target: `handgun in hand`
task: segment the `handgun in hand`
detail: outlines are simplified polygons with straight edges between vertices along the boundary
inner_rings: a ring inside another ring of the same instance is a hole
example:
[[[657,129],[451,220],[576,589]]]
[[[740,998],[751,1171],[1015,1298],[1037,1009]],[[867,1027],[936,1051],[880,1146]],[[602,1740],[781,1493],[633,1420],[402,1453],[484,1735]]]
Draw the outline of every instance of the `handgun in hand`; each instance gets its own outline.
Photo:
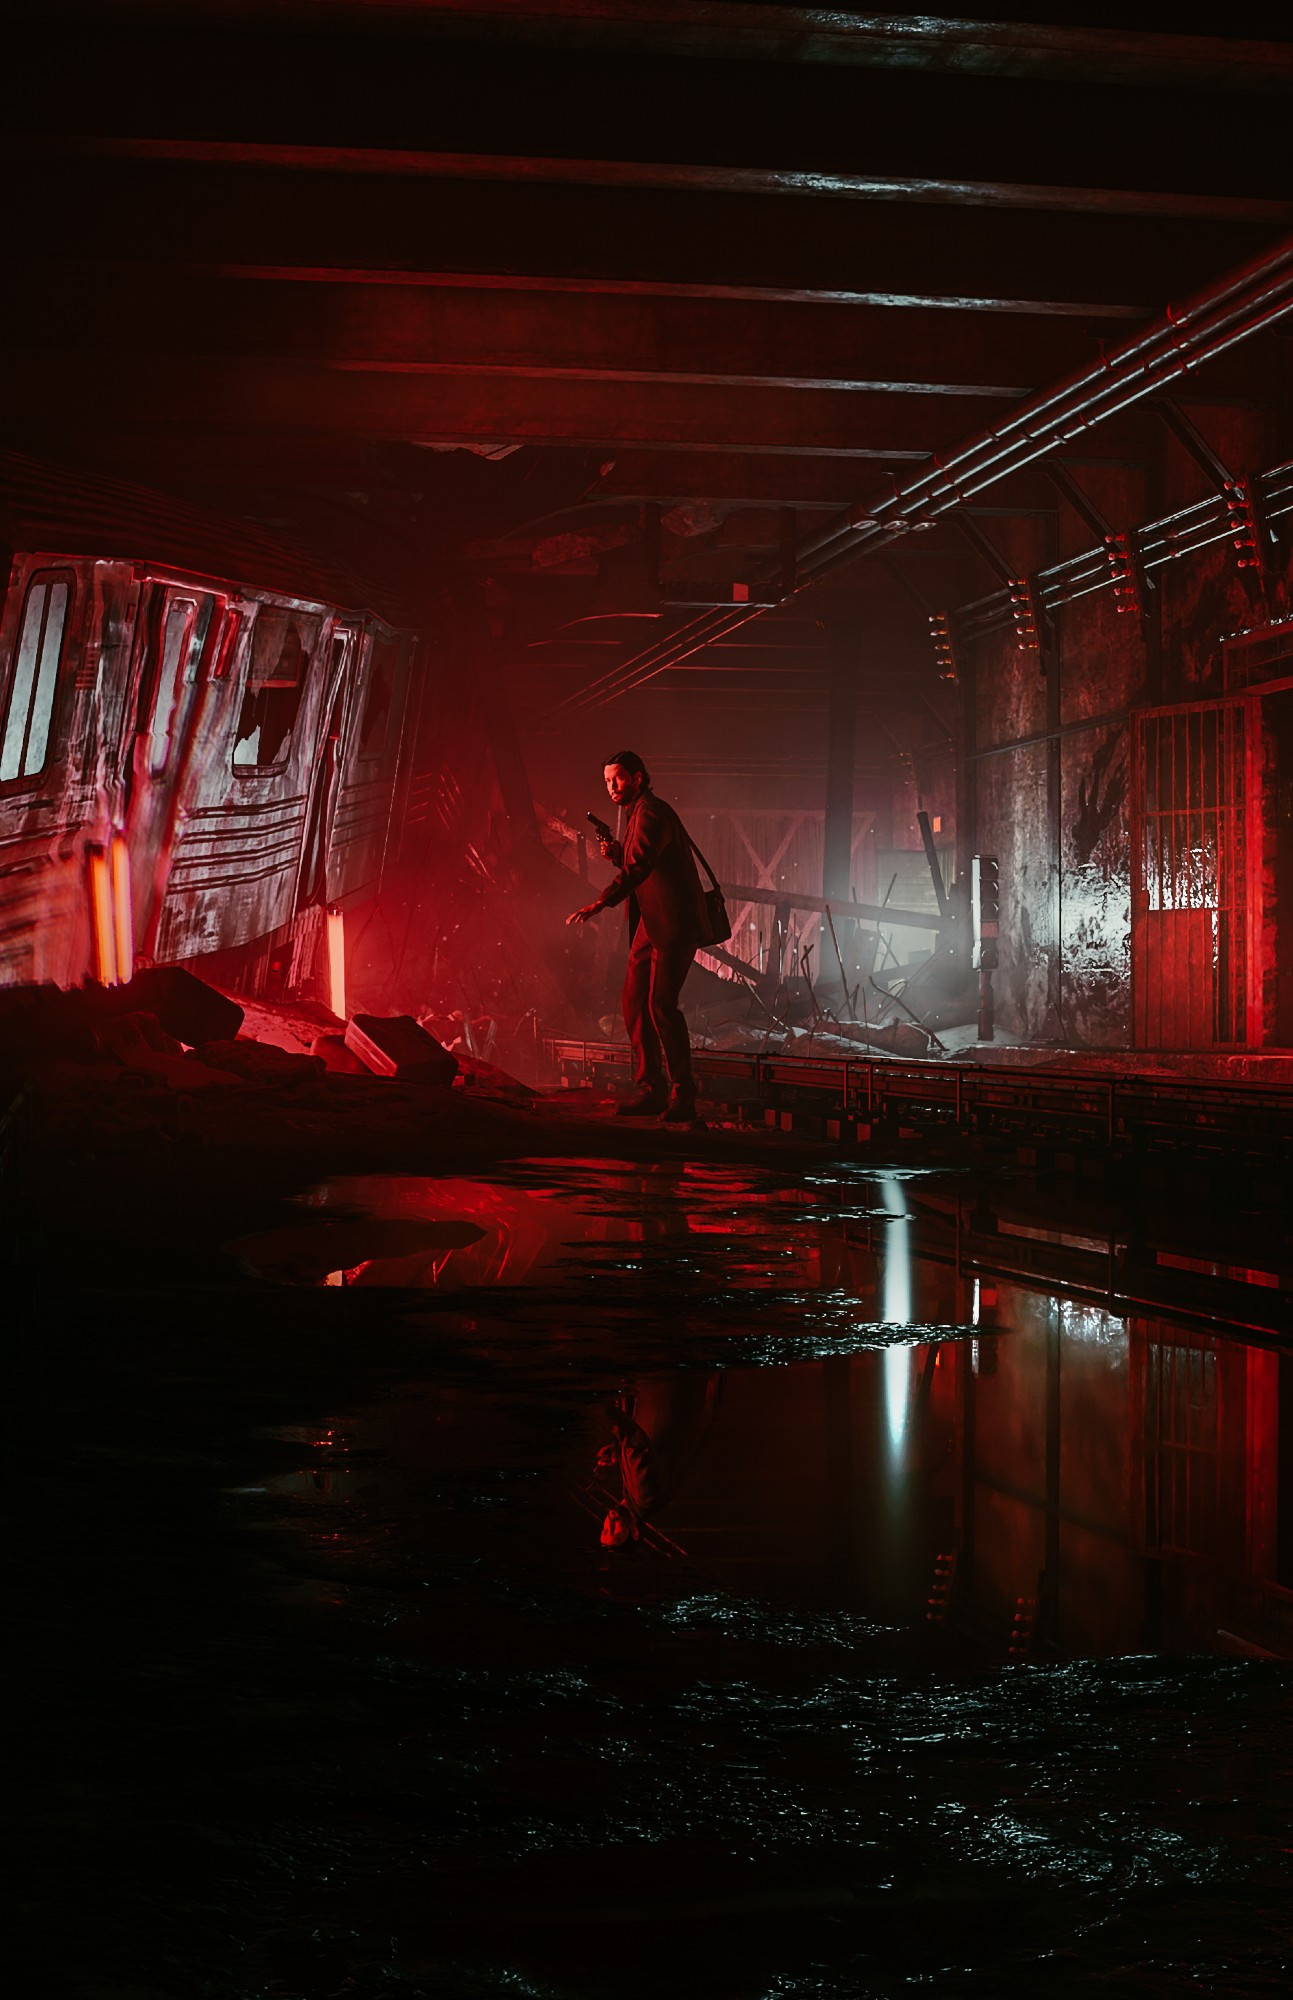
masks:
[[[608,844],[612,843],[613,836],[611,827],[589,810],[585,815],[601,843]]]

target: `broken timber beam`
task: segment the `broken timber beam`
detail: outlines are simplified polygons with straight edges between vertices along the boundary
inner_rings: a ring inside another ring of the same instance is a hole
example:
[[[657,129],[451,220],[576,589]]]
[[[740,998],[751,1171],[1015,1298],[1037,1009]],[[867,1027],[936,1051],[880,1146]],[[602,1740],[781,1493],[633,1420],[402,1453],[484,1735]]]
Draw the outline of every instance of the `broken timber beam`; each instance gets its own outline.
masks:
[[[775,906],[824,913],[828,907],[834,916],[883,923],[889,926],[941,931],[954,921],[953,917],[935,912],[900,909],[893,906],[822,898],[791,891],[724,884],[724,895],[730,907],[745,903]]]

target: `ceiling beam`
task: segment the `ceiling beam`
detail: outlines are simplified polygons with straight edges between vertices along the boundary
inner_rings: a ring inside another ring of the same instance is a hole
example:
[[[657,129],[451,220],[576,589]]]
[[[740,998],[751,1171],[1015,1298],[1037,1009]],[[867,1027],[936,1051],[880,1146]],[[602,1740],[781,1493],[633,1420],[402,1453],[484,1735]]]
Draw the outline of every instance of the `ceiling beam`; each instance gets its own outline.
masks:
[[[629,39],[618,38],[597,0],[575,0],[569,35],[546,44],[526,35],[527,8],[458,9],[454,32],[417,44],[389,31],[401,20],[439,18],[435,8],[402,11],[381,0],[338,14],[312,0],[277,15],[267,3],[159,5],[123,32],[129,14],[107,0],[82,0],[71,33],[56,0],[29,0],[18,28],[7,12],[5,53],[17,85],[6,95],[6,125],[21,146],[46,133],[110,134],[121,140],[170,141],[179,129],[191,143],[371,151],[377,156],[544,157],[701,173],[714,168],[819,180],[832,201],[793,199],[797,208],[867,204],[887,185],[920,199],[1086,200],[1084,192],[1248,201],[1287,197],[1284,121],[1245,89],[1226,89],[1241,71],[1259,92],[1288,90],[1291,50],[1278,42],[1245,45],[1225,38],[1132,37],[1155,57],[1130,70],[1123,36],[1075,29],[1089,52],[1088,72],[1058,59],[1045,30],[1022,24],[976,24],[919,16],[896,25],[882,65],[749,59],[730,46],[721,64],[691,60],[672,32],[668,12],[645,0]],[[777,10],[798,23],[792,47],[807,46],[822,27],[853,33],[852,13],[794,8]],[[695,0],[690,24],[702,34],[736,17],[720,0]],[[993,61],[983,44],[1005,36],[1012,62]],[[936,49],[965,48],[965,61],[926,60]],[[1021,52],[1046,46],[1049,64],[1018,60]],[[22,192],[39,195],[48,160]],[[745,13],[766,23],[774,10],[751,6]]]
[[[754,394],[737,386],[670,382],[635,384],[630,395],[622,383],[446,372],[429,375],[279,362],[138,357],[34,355],[10,356],[0,375],[0,421],[13,439],[90,433],[106,415],[112,424],[265,427],[278,433],[337,433],[420,442],[692,447],[708,451],[778,451],[920,461],[983,425],[984,399],[958,396],[872,394],[838,390],[769,388]]]
[[[186,0],[185,13],[191,20],[290,31],[347,29],[564,49],[611,48],[625,54],[669,52],[686,58],[795,65],[835,65],[1018,78],[1086,79],[1125,86],[1204,87],[1268,94],[1287,71],[1290,53],[1285,43],[1150,31],[1128,20],[1116,27],[912,16],[790,5],[741,4],[734,0],[517,0],[348,0]],[[26,0],[15,12],[56,22],[117,20],[166,24],[175,11],[170,0]],[[1156,24],[1161,10],[1145,10]]]
[[[99,268],[46,259],[9,269],[13,295],[41,297],[43,347],[68,352],[87,347],[114,352],[288,358],[351,366],[582,376],[592,379],[694,381],[1021,396],[1057,374],[1071,372],[1099,355],[1096,333],[1080,322],[1057,318],[1041,321],[968,312],[758,301],[633,298],[457,286],[429,287],[336,282],[330,286],[239,281],[200,270],[183,274],[183,312],[175,311],[177,274],[164,268]],[[23,338],[20,317],[0,324],[0,349]],[[92,322],[83,311],[88,284],[96,301]]]
[[[301,432],[196,424],[142,425],[102,418],[62,432],[46,419],[22,436],[26,450],[57,450],[75,462],[90,463],[172,490],[207,492],[235,511],[250,495],[316,489],[377,495],[432,496],[460,488],[467,448],[440,454],[406,442],[341,433]],[[577,491],[582,509],[714,500],[737,505],[792,505],[804,511],[838,510],[857,499],[863,469],[850,457],[627,448],[613,445],[588,454],[585,486]],[[1003,511],[1035,509],[1039,498],[1021,481],[1009,488],[1019,505]],[[484,503],[502,467],[477,467]],[[519,533],[522,525],[510,511],[505,526]],[[937,530],[922,541],[922,556],[937,539]],[[470,534],[483,531],[465,523]]]
[[[805,203],[771,196],[684,195],[654,191],[409,181],[240,167],[214,172],[201,166],[63,162],[40,174],[7,218],[7,254],[87,260],[122,250],[122,218],[136,219],[131,241],[146,244],[150,260],[283,270],[453,274],[494,283],[525,280],[701,286],[716,292],[810,294],[1022,310],[1104,312],[1155,309],[1200,287],[1217,268],[1264,252],[1277,234],[1263,224],[1061,214],[1039,219],[1015,212],[965,209],[950,233],[941,210],[918,204]]]
[[[1133,321],[1147,318],[1146,306],[1106,301],[1098,306],[1069,300],[997,299],[979,295],[957,299],[938,292],[887,291],[857,285],[808,287],[789,284],[639,278],[591,272],[577,276],[498,271],[340,265],[233,260],[156,262],[103,254],[93,244],[77,255],[75,266],[89,287],[112,272],[164,273],[172,290],[216,278],[266,284],[411,289],[521,292],[583,299],[602,297],[644,299],[729,300],[742,305],[764,301],[809,306],[847,306],[992,314],[996,318],[1075,318],[1086,324]],[[34,274],[53,272],[48,242],[16,250],[6,267]]]
[[[1034,465],[1073,435],[1118,416],[1143,399],[1171,387],[1183,371],[1285,320],[1293,313],[1293,240],[1290,236],[1260,257],[1213,281],[1203,293],[1168,312],[1157,325],[1137,333],[1097,368],[1058,384],[990,430],[956,448],[875,501],[859,504],[824,534],[811,536],[798,547],[796,594],[830,574],[957,509],[1007,476]],[[712,605],[598,680],[570,694],[549,719],[558,728],[576,708],[606,705],[686,658],[717,637],[763,615],[757,601]]]
[[[1293,201],[1280,196],[1005,181],[672,161],[569,158],[550,155],[444,152],[402,148],[68,133],[11,139],[4,150],[13,158],[131,161],[427,181],[490,182],[739,195],[782,195],[855,201],[1169,218],[1195,221],[1281,223],[1293,222]]]

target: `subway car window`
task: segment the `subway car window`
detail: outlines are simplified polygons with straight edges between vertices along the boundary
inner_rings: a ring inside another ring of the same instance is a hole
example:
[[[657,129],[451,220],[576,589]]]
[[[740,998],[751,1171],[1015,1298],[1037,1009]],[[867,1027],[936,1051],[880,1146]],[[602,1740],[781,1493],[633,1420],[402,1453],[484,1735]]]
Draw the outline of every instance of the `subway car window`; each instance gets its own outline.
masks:
[[[301,704],[319,621],[281,612],[262,609],[257,619],[248,678],[235,733],[234,769],[245,773],[275,769],[285,761]]]
[[[68,580],[50,576],[34,582],[27,594],[0,748],[0,782],[35,775],[43,768],[47,755],[60,656],[70,593]]]
[[[161,651],[150,732],[149,771],[158,776],[166,767],[175,726],[183,700],[183,690],[196,682],[215,600],[207,595],[200,600],[175,598],[169,603],[163,628]]]
[[[385,745],[394,692],[398,645],[395,641],[376,641],[370,659],[366,697],[360,729],[358,751],[361,756],[380,754]]]

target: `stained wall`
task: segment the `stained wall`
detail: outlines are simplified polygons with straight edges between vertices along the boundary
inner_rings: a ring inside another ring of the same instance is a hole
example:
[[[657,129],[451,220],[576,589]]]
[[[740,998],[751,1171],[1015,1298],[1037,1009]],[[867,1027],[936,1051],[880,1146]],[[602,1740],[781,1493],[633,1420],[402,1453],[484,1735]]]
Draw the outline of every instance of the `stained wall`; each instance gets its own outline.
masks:
[[[1147,572],[1141,607],[1119,608],[1112,588],[1094,590],[1061,608],[1046,623],[1041,654],[1019,648],[1013,630],[993,630],[968,648],[967,849],[999,857],[1001,909],[1000,968],[995,981],[998,1029],[1010,1038],[1080,1048],[1121,1048],[1132,1044],[1132,718],[1138,709],[1209,698],[1224,691],[1223,640],[1289,616],[1293,593],[1286,522],[1279,545],[1267,544],[1261,576],[1239,569],[1228,539]],[[1198,461],[1165,430],[1160,458],[1149,474],[1142,465],[1072,461],[1070,471],[1090,505],[1115,531],[1127,531],[1198,501],[1214,490]],[[1218,404],[1191,409],[1191,420],[1222,463],[1236,473],[1261,471],[1281,458],[1273,413]],[[1057,494],[1049,561],[1062,561],[1098,545],[1090,520]],[[1043,562],[1026,544],[1006,546],[1001,551],[1013,561]]]

